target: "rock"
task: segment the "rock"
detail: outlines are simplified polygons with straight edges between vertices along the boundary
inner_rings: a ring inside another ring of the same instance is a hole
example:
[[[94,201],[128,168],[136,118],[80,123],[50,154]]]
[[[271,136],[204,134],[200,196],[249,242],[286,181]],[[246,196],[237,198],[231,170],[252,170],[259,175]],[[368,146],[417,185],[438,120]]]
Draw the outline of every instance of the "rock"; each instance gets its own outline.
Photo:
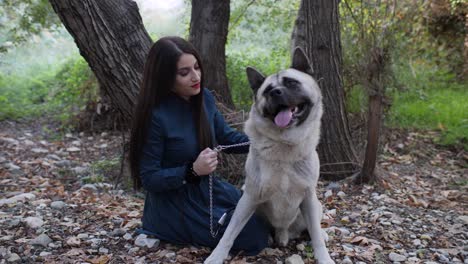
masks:
[[[81,240],[78,238],[74,236],[67,239],[66,244],[72,247],[79,247],[81,244]]]
[[[69,167],[71,166],[71,162],[68,160],[61,160],[54,163],[57,167],[59,167],[64,168]]]
[[[295,254],[291,256],[286,259],[285,262],[287,264],[304,264],[304,262],[301,257],[302,256],[300,256],[296,254]]]
[[[342,246],[344,251],[347,252],[352,252],[354,251],[353,247],[349,245],[343,244]]]
[[[174,252],[170,252],[166,254],[165,257],[165,258],[172,259],[176,257],[176,253]]]
[[[109,235],[115,237],[120,236],[122,236],[127,233],[126,232],[125,230],[120,228],[117,228],[115,229],[109,233]]]
[[[389,259],[394,262],[402,262],[406,260],[407,259],[406,256],[392,252],[392,253],[389,254]]]
[[[15,139],[11,138],[4,137],[0,137],[0,141],[2,141],[8,144],[13,145],[19,145],[19,141]]]
[[[407,259],[407,263],[412,264],[416,264],[421,262],[421,260],[419,258],[415,257],[411,257]]]
[[[86,239],[90,236],[88,234],[84,233],[80,234],[79,235],[78,233],[77,238],[81,240],[82,239]]]
[[[147,235],[143,234],[141,234],[137,236],[134,243],[136,246],[143,247],[147,246],[145,247],[151,248],[154,246],[159,246],[160,241],[157,239],[147,238]]]
[[[333,195],[333,191],[331,190],[327,190],[324,195],[324,198],[327,198]]]
[[[35,229],[42,227],[42,226],[44,223],[45,222],[41,219],[37,217],[27,217],[24,221],[28,227]]]
[[[126,241],[127,239],[127,241],[132,239],[132,235],[128,233],[126,233],[123,237]]]
[[[40,235],[34,239],[30,241],[29,240],[29,244],[33,245],[37,245],[45,247],[49,246],[47,245],[52,242],[52,240],[49,236],[45,234],[42,234]]]
[[[88,189],[96,192],[98,191],[97,187],[93,184],[86,184],[82,186],[81,189]]]
[[[72,170],[75,174],[79,175],[83,175],[87,173],[88,172],[88,168],[86,167],[81,167],[79,166],[72,169]]]
[[[420,239],[416,239],[412,241],[413,245],[417,247],[422,245],[421,240]]]
[[[341,263],[344,264],[353,264],[352,260],[348,257],[346,256]]]
[[[466,225],[468,225],[468,215],[462,215],[464,216],[460,216],[456,219],[462,222]]]
[[[22,169],[18,166],[10,162],[8,163],[6,163],[6,165],[4,167],[11,171],[19,170]]]
[[[30,193],[22,193],[24,194],[19,194],[13,197],[6,199],[1,199],[0,202],[0,206],[2,206],[5,204],[13,204],[19,202],[19,201],[24,202],[28,200],[32,200],[36,198],[36,197],[34,194]]]
[[[337,194],[338,197],[343,198],[347,195],[342,191],[339,191]]]
[[[44,154],[50,152],[46,149],[42,148],[35,148],[31,149],[31,152],[38,154]]]
[[[40,253],[40,256],[43,257],[51,255],[53,253],[44,251]]]
[[[108,254],[109,252],[110,251],[106,248],[103,247],[99,248],[99,253],[104,254]]]
[[[60,210],[64,208],[65,206],[66,208],[66,203],[65,203],[62,201],[55,201],[51,203],[50,206],[53,209]]]
[[[420,239],[430,241],[432,240],[431,236],[427,234],[424,234],[420,236]]]
[[[300,251],[304,251],[305,249],[305,245],[301,243],[296,245],[296,249]]]
[[[14,253],[12,253],[7,260],[9,263],[20,262],[21,260],[21,259],[18,254]]]
[[[76,147],[70,147],[65,150],[68,152],[80,152],[81,151],[80,148]]]
[[[58,156],[54,154],[49,154],[45,157],[51,160],[60,161],[61,161],[61,158]]]

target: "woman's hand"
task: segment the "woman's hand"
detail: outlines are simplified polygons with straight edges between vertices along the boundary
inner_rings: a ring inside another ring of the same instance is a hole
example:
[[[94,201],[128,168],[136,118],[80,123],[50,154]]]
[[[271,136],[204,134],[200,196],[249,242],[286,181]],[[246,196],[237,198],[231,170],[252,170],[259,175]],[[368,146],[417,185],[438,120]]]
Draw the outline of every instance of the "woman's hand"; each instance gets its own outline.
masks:
[[[219,154],[215,151],[210,149],[211,148],[205,148],[199,155],[196,160],[193,164],[193,170],[199,175],[207,175],[211,173],[216,170],[218,163],[217,154]]]

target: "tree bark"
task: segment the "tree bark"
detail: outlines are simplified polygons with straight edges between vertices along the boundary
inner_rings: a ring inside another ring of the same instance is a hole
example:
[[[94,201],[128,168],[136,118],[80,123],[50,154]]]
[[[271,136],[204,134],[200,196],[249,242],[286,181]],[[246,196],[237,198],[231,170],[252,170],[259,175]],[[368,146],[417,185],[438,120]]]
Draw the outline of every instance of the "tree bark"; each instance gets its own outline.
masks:
[[[228,107],[234,109],[234,104],[231,95],[226,75],[225,48],[227,39],[230,11],[230,0],[192,0],[192,9],[190,27],[190,35],[189,40],[196,48],[200,54],[205,74],[205,86],[214,92],[218,100]]]
[[[341,48],[338,0],[302,0],[292,36],[292,48],[298,46],[302,47],[311,61],[315,77],[321,88],[323,96],[324,114],[322,118],[321,140],[318,149],[321,165],[321,176],[327,179],[335,180],[350,176],[355,168],[349,165],[355,164],[357,158],[352,144],[344,102],[344,93],[342,81],[342,52]]]
[[[99,83],[101,91],[107,96],[127,121],[131,118],[138,93],[145,59],[151,45],[152,41],[144,26],[136,3],[128,0],[49,0],[54,10],[58,15],[60,19],[74,39],[82,55],[88,63]]]

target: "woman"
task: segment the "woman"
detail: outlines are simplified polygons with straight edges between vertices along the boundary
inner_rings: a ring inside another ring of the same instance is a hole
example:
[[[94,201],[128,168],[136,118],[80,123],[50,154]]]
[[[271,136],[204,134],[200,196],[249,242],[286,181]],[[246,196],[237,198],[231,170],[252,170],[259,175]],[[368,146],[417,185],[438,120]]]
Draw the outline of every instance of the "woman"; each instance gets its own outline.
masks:
[[[143,74],[143,79],[132,128],[130,151],[130,161],[133,180],[136,188],[143,187],[146,191],[146,196],[142,221],[144,233],[153,235],[171,243],[215,247],[227,226],[227,221],[221,225],[216,223],[226,212],[228,220],[241,194],[235,187],[214,177],[212,184],[212,194],[210,198],[210,183],[208,175],[214,172],[218,164],[217,152],[212,149],[217,145],[229,145],[248,141],[247,136],[229,127],[216,107],[213,95],[203,86],[204,76],[200,58],[193,46],[182,38],[176,37],[165,37],[158,40],[149,51]],[[234,243],[233,251],[243,251],[248,255],[255,255],[267,246],[269,230],[265,222],[254,215]],[[233,148],[228,153],[248,153],[248,146]],[[209,205],[212,197],[212,209]]]

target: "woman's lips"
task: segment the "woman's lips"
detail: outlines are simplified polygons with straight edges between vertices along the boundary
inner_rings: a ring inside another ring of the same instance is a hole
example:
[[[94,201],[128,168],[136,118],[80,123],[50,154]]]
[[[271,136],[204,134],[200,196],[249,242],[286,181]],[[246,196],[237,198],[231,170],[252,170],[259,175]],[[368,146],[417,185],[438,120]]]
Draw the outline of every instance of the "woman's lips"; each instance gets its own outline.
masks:
[[[190,86],[195,89],[199,89],[200,87],[200,83],[197,83],[197,84]]]

